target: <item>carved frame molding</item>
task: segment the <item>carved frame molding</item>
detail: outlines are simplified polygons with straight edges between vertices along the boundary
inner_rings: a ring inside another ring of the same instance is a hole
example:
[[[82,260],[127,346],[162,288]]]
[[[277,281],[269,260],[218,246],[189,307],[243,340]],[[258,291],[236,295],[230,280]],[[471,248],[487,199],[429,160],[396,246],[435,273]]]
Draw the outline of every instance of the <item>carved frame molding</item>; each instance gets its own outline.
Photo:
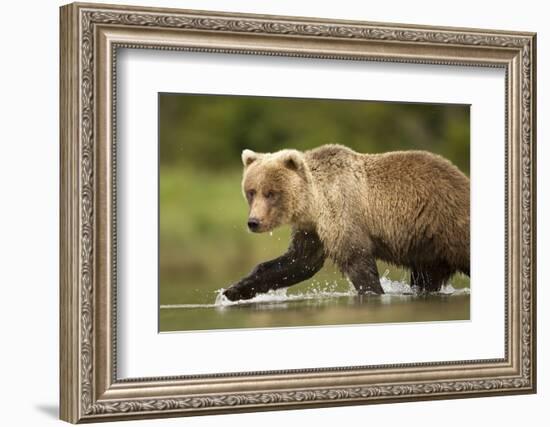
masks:
[[[60,88],[61,182],[61,223],[60,344],[61,418],[74,423],[78,422],[337,405],[448,398],[501,394],[534,393],[536,388],[535,291],[536,204],[535,161],[535,34],[525,33],[343,21],[87,4],[73,4],[61,7],[61,83]],[[233,54],[274,55],[336,59],[501,67],[506,69],[506,250],[506,334],[505,359],[281,371],[161,378],[116,379],[116,53],[118,48],[169,49]]]

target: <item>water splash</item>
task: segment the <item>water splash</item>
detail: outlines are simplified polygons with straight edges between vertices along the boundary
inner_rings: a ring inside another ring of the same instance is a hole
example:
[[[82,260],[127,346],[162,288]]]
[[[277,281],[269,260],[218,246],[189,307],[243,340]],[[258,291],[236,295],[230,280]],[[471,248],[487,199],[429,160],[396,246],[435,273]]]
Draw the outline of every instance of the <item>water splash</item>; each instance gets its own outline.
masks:
[[[419,295],[423,293],[418,287],[414,287],[404,281],[393,281],[385,275],[379,279],[386,295]],[[470,295],[470,288],[456,288],[450,283],[445,283],[438,292],[430,293],[436,295]]]
[[[439,292],[437,293],[444,295],[470,295],[470,288],[457,288],[459,289],[454,288],[452,284],[448,282],[448,284],[443,285]]]
[[[218,291],[214,305],[217,307],[224,307],[236,305],[255,304],[264,304],[283,303],[296,301],[315,300],[327,299],[332,298],[351,297],[356,296],[355,292],[347,291],[343,292],[316,290],[308,290],[304,292],[296,293],[288,293],[286,289],[271,290],[266,293],[259,294],[252,298],[247,300],[230,301],[223,294],[224,289],[217,290]]]
[[[189,308],[218,308],[222,309],[226,307],[244,305],[260,304],[264,305],[285,303],[299,301],[316,301],[320,302],[340,298],[355,298],[357,294],[351,282],[348,290],[338,290],[338,284],[335,282],[313,282],[304,292],[288,293],[288,289],[269,290],[267,293],[259,294],[250,299],[246,300],[231,301],[223,294],[224,288],[217,290],[214,303],[208,304],[184,304],[160,305],[160,309]],[[417,296],[421,294],[420,290],[411,286],[404,281],[396,281],[389,279],[386,272],[380,280],[385,293],[382,297],[387,298],[406,296]],[[433,293],[446,296],[457,295],[470,295],[470,288],[456,289],[449,283],[443,286],[439,292]]]

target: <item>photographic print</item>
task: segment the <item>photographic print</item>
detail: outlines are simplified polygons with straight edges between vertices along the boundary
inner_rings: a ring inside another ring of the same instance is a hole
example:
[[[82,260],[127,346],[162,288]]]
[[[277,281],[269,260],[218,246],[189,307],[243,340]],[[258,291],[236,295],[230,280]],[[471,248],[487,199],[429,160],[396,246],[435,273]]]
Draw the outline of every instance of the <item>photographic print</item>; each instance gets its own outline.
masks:
[[[284,98],[251,96],[159,93],[159,332],[253,328],[470,320],[470,105],[403,103],[357,100]]]
[[[74,3],[60,9],[60,419],[75,423],[536,393],[536,33],[525,32],[142,7]],[[231,349],[212,359],[212,349]]]

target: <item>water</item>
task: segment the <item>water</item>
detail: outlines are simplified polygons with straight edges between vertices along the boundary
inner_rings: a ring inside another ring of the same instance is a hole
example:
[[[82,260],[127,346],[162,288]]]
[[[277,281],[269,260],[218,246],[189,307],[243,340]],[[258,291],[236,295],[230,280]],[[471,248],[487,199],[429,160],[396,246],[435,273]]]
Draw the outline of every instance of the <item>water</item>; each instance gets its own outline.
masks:
[[[405,281],[394,281],[382,276],[381,283],[386,294],[358,296],[352,286],[347,290],[338,290],[335,284],[327,283],[315,283],[304,291],[295,292],[292,288],[273,291],[258,295],[252,299],[243,301],[230,301],[222,295],[224,289],[220,289],[210,295],[211,302],[200,304],[176,304],[160,306],[160,332],[199,330],[331,325],[382,323],[470,320],[470,295],[469,288],[456,289],[450,284],[446,285],[437,293],[426,294],[412,288]]]

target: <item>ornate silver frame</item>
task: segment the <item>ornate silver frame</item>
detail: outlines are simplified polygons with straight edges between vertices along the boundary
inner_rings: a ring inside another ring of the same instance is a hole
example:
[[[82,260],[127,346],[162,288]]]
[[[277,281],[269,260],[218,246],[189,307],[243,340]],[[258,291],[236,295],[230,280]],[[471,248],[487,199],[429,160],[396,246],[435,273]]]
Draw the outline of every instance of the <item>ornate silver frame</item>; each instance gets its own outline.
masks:
[[[82,422],[375,403],[536,392],[535,282],[536,277],[535,92],[535,34],[531,33],[343,21],[90,4],[73,4],[61,7],[60,135],[61,139],[60,346],[61,419],[74,423]],[[116,223],[115,150],[116,54],[119,47],[342,59],[498,67],[506,70],[506,177],[506,258],[505,357],[501,359],[242,373],[163,378],[116,379]]]

